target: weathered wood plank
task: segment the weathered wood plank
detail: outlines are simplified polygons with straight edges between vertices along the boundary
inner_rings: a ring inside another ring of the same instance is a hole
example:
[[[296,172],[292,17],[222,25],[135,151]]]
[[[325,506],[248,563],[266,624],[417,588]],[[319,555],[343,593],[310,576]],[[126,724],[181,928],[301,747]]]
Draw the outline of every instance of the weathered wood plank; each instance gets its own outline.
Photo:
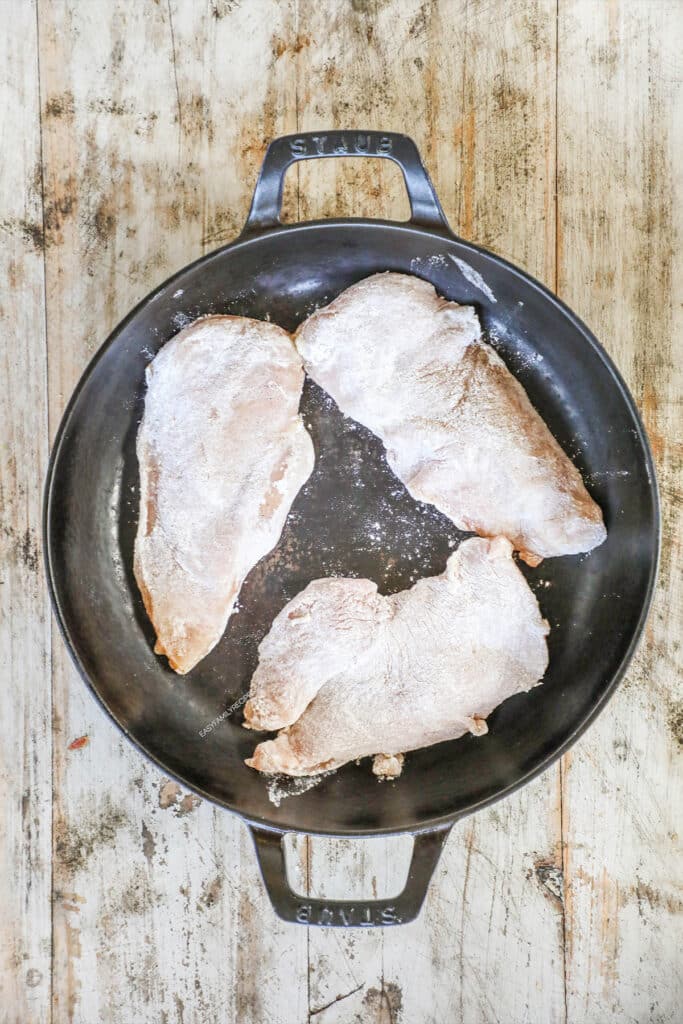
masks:
[[[422,88],[422,69],[414,64],[424,47],[415,37],[426,15],[418,2],[400,3],[335,3],[324,5],[300,2],[297,65],[297,123],[301,130],[325,129],[334,126],[409,131],[401,113],[405,102],[415,103]],[[354,1019],[371,1021],[390,1020],[401,1007],[403,978],[384,975],[385,934],[380,930],[344,933],[316,930],[309,936],[309,1009],[322,1023]],[[303,219],[332,215],[407,218],[409,211],[400,171],[384,160],[317,161],[298,168],[298,214]],[[404,883],[411,841],[309,841],[308,863],[309,892],[330,898],[398,892]],[[402,84],[399,96],[393,92],[398,81]],[[404,856],[396,857],[396,846]]]
[[[683,22],[680,3],[664,0],[598,4],[585,0],[561,0],[559,29],[558,138],[559,206],[558,279],[561,295],[591,324],[618,364],[642,410],[656,459],[663,502],[663,543],[659,590],[644,642],[624,684],[603,716],[566,760],[563,789],[566,831],[565,868],[567,927],[568,1009],[571,1022],[680,1021],[683,981],[680,967],[682,891],[680,847],[681,757],[680,623],[682,619],[680,561],[681,528],[680,513],[681,455],[680,434],[683,237]]]
[[[293,23],[291,7],[269,4],[115,4],[40,4],[40,21],[47,226],[47,281],[50,365],[50,426],[54,432],[65,401],[90,355],[129,308],[168,273],[235,234],[244,219],[265,139],[294,127],[291,82],[273,50],[273,39],[288,41]],[[54,768],[55,807],[54,1020],[119,1022],[227,1019],[263,1022],[277,1005],[276,1019],[305,1019],[306,932],[280,924],[273,916],[259,880],[252,844],[244,827],[232,817],[179,792],[122,739],[87,694],[58,643],[54,682],[56,717]],[[73,738],[87,736],[87,745],[70,751]]]
[[[26,706],[2,710],[4,734],[22,745],[2,767],[11,873],[4,872],[2,999],[18,1020],[48,1020],[49,922],[45,888],[49,857],[49,690],[43,593],[33,581],[33,548],[22,566],[22,530],[37,526],[45,443],[43,393],[24,384],[44,377],[40,253],[30,251],[37,241],[46,244],[51,433],[86,360],[114,323],[157,281],[201,252],[233,237],[243,220],[266,140],[281,132],[335,125],[408,130],[417,139],[455,229],[518,261],[559,290],[606,341],[642,405],[658,459],[665,509],[662,587],[646,642],[622,692],[564,766],[563,787],[556,769],[501,805],[454,829],[421,921],[384,933],[307,932],[276,921],[261,887],[247,830],[222,813],[183,794],[138,757],[85,694],[57,640],[54,653],[55,757],[54,1020],[236,1019],[250,1021],[342,1020],[674,1020],[682,993],[677,988],[676,793],[681,711],[676,691],[681,582],[674,568],[681,536],[673,505],[680,486],[680,377],[671,340],[680,336],[681,221],[681,25],[675,0],[561,1],[559,35],[559,264],[555,265],[555,0],[499,4],[490,0],[329,2],[322,11],[306,0],[151,4],[93,3],[39,5],[46,228],[41,234],[37,162],[38,79],[31,67],[36,11],[21,4],[5,38],[5,130],[25,141],[0,178],[10,231],[1,236],[12,290],[4,307],[11,375],[0,417],[22,459],[2,464],[14,498],[3,509],[12,590],[0,636],[30,684]],[[331,213],[403,216],[408,212],[398,171],[385,163],[332,165],[309,164],[291,175],[284,208],[289,219]],[[329,896],[399,888],[408,841],[337,844],[298,840],[292,866],[300,887]],[[32,833],[22,851],[38,868],[30,891],[22,883],[16,796],[28,792]],[[80,749],[67,749],[79,735],[89,739]]]
[[[438,921],[442,928],[432,940],[438,964],[443,939],[458,921],[457,939],[453,949],[458,979],[451,982],[450,1002],[456,1006],[456,1020],[469,1021],[565,1021],[564,924],[561,860],[561,811],[558,766],[490,811],[462,824],[459,855]],[[485,1],[467,4],[461,108],[456,136],[458,195],[458,214],[454,229],[506,256],[552,287],[555,273],[555,140],[556,4],[544,1],[506,4],[504,17],[499,5]],[[449,995],[441,990],[436,1021],[448,1013]],[[444,988],[437,981],[444,969],[435,972],[434,989]]]
[[[305,131],[337,125],[404,131],[417,140],[454,229],[509,256],[552,284],[555,252],[554,196],[555,2],[506,4],[505,17],[495,18],[495,3],[344,3],[299,5],[298,70],[298,126]],[[564,1020],[564,983],[559,770],[555,770],[501,806],[453,829],[421,920],[402,929],[341,935],[317,931],[310,936],[310,1009],[322,1021],[399,1019],[485,1021]],[[320,161],[301,170],[299,208],[302,217],[332,214],[406,217],[402,182],[378,161]],[[396,865],[398,840],[336,844],[333,857],[326,843],[310,841],[309,882],[314,894],[371,893],[370,885],[399,887],[406,874],[406,850]]]
[[[0,357],[2,384],[0,391],[0,662],[3,674],[3,694],[0,703],[0,805],[2,817],[0,851],[0,1017],[9,1024],[40,1023],[50,1020],[51,869],[50,696],[50,627],[48,603],[42,577],[41,526],[41,490],[47,455],[47,420],[40,133],[35,4],[14,2],[3,9],[3,30],[0,34],[0,136],[3,140],[0,156]]]

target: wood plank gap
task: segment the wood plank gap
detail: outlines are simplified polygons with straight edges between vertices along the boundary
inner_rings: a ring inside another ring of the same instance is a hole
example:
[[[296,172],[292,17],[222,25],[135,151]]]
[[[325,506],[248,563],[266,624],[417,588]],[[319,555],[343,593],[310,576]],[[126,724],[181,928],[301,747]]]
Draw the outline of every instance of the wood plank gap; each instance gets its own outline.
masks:
[[[175,87],[178,119],[178,146],[179,164],[180,162],[180,155],[182,147],[183,129],[182,110],[177,70],[177,60],[176,45],[171,4],[171,0],[167,0],[167,5],[171,42],[173,71]]]
[[[35,0],[36,32],[36,62],[38,113],[41,212],[42,235],[43,307],[45,362],[44,392],[45,396],[45,433],[46,463],[49,459],[50,449],[49,355],[47,303],[47,264],[46,247],[47,237],[45,209],[45,183],[43,151],[43,122],[40,51],[41,40],[40,31],[40,0]],[[49,691],[50,697],[49,719],[50,723],[48,762],[50,766],[51,791],[50,810],[50,882],[49,886],[50,904],[49,910],[50,932],[50,966],[48,984],[47,1011],[49,1023],[53,1020],[54,971],[54,855],[53,847],[54,831],[54,804],[52,780],[53,739],[52,720],[54,703],[53,698],[53,649],[52,611],[51,606],[47,609],[46,631],[47,635],[46,650],[49,654],[49,663],[46,667],[50,681]],[[42,540],[43,560],[46,556]]]
[[[561,912],[563,980],[564,1022],[568,1024],[568,978],[566,897],[568,886],[568,858],[565,853],[568,840],[565,818],[564,795],[564,760],[562,756],[559,761],[559,771],[558,775],[559,787],[560,821],[560,862],[562,869],[562,889]],[[559,75],[560,71],[559,44],[560,0],[556,0],[555,19],[555,81],[554,114],[554,231],[555,235],[554,256],[554,292],[559,295],[559,253],[560,247],[559,224],[559,181],[558,166],[559,144],[558,140],[559,132],[558,126],[559,108]]]
[[[554,157],[555,161],[554,174],[555,253],[554,268],[554,292],[559,295],[559,195],[558,156],[559,152],[558,133],[559,95],[559,34],[560,0],[556,0],[555,50],[555,89],[554,144]]]
[[[298,134],[300,130],[299,87],[299,71],[300,53],[298,45],[299,31],[299,0],[294,0],[294,25],[295,47],[294,65],[295,71],[295,117],[296,133]],[[296,177],[297,221],[301,221],[301,202],[300,163],[297,163],[295,169]],[[307,859],[310,853],[310,841],[307,837]]]
[[[310,943],[311,931],[309,926],[306,934],[307,960],[306,981],[307,987],[307,1011],[309,1024],[312,1016],[311,997],[311,962]],[[311,840],[308,834],[305,839],[306,890],[307,896],[311,896]],[[298,181],[297,183],[297,198],[298,196]]]
[[[462,66],[461,89],[460,130],[460,180],[458,184],[458,200],[457,204],[458,226],[458,234],[461,235],[463,227],[463,178],[465,158],[465,117],[466,77],[467,63],[466,58],[467,52],[468,20],[469,0],[465,0],[465,5],[463,18],[464,26],[463,57]]]

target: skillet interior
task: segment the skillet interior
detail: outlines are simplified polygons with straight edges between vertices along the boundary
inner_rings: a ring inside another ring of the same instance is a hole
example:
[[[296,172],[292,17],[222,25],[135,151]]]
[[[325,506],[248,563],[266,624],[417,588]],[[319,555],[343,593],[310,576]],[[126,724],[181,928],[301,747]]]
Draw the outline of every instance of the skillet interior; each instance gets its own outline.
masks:
[[[123,730],[168,772],[215,801],[247,817],[285,829],[336,834],[412,830],[467,812],[515,787],[554,758],[600,706],[618,678],[642,626],[652,589],[658,552],[657,495],[649,451],[631,401],[609,361],[582,325],[539,286],[500,260],[459,241],[417,228],[379,222],[329,222],[283,228],[217,251],[180,273],[141,304],[110,338],[86,372],[68,410],[54,450],[46,496],[46,546],[49,574],[60,625],[84,678]],[[317,467],[294,505],[279,545],[250,573],[224,639],[190,675],[180,678],[152,653],[153,634],[132,576],[132,549],[139,508],[135,438],[143,403],[145,365],[166,340],[197,315],[226,312],[270,319],[291,330],[318,304],[324,304],[350,284],[382,269],[417,273],[452,300],[474,303],[495,344],[566,451],[574,457],[605,516],[609,539],[591,555],[545,561],[537,570],[524,570],[551,625],[550,666],[543,687],[505,702],[491,717],[486,739],[467,738],[409,754],[401,781],[379,785],[367,762],[347,766],[306,793],[273,806],[263,778],[243,765],[259,736],[241,728],[241,712],[234,713],[202,739],[198,732],[247,691],[259,641],[282,606],[312,579],[335,573],[372,577],[385,594],[406,588],[418,577],[441,572],[451,549],[463,537],[442,515],[413,502],[387,468],[380,443],[358,425],[344,420],[332,402],[308,381],[302,406],[316,445]],[[495,297],[495,303],[465,277],[450,256],[460,258],[481,274]]]

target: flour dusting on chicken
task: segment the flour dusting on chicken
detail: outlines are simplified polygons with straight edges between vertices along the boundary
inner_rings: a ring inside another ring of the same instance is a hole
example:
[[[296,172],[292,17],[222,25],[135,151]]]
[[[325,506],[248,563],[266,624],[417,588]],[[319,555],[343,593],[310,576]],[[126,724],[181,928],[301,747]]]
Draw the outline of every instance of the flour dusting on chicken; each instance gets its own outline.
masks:
[[[259,744],[248,764],[263,772],[299,776],[331,770],[356,759],[375,754],[375,774],[397,777],[404,752],[470,733],[479,736],[487,732],[486,719],[502,701],[539,683],[548,663],[546,637],[549,630],[533,594],[512,557],[512,546],[504,539],[474,538],[465,541],[450,557],[443,575],[421,580],[410,589],[385,598],[371,581],[345,578],[315,580],[283,608],[259,648],[259,661],[245,710],[245,724],[250,728],[280,732],[276,739]]]

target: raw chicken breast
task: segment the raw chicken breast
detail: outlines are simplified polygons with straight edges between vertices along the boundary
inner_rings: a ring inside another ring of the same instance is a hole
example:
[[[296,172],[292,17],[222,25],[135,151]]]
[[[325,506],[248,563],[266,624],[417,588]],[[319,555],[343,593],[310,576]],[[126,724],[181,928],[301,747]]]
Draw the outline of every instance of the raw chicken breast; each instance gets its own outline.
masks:
[[[512,557],[512,545],[506,540],[474,538],[464,541],[452,555],[442,576],[421,580],[409,590],[387,597],[378,594],[375,584],[367,580],[336,578],[313,581],[280,612],[259,648],[259,662],[245,709],[245,724],[254,729],[282,730],[276,739],[259,744],[248,764],[262,772],[307,775],[335,768],[353,759],[377,754],[375,773],[395,776],[400,772],[403,752],[457,737],[468,731],[480,736],[487,731],[486,718],[508,696],[530,689],[541,680],[548,663],[546,637],[548,630],[535,598]]]
[[[517,382],[495,351],[483,341],[475,309],[442,300],[429,283],[408,275],[387,273],[372,276],[349,288],[329,305],[313,314],[300,327],[294,339],[308,374],[331,395],[343,412],[372,430],[385,444],[389,465],[415,498],[434,505],[460,528],[487,536],[506,536],[529,564],[537,564],[542,558],[587,551],[603,542],[606,535],[601,512],[586,490],[578,471],[559,446]]]
[[[140,515],[135,547],[135,576],[157,635],[155,652],[166,655],[172,668],[182,675],[192,669],[214,646],[223,633],[243,581],[253,566],[277,543],[294,497],[313,470],[314,447],[297,411],[305,375],[289,334],[273,324],[239,317],[213,316],[194,322],[165,345],[147,369],[146,407],[136,442],[140,473]]]

